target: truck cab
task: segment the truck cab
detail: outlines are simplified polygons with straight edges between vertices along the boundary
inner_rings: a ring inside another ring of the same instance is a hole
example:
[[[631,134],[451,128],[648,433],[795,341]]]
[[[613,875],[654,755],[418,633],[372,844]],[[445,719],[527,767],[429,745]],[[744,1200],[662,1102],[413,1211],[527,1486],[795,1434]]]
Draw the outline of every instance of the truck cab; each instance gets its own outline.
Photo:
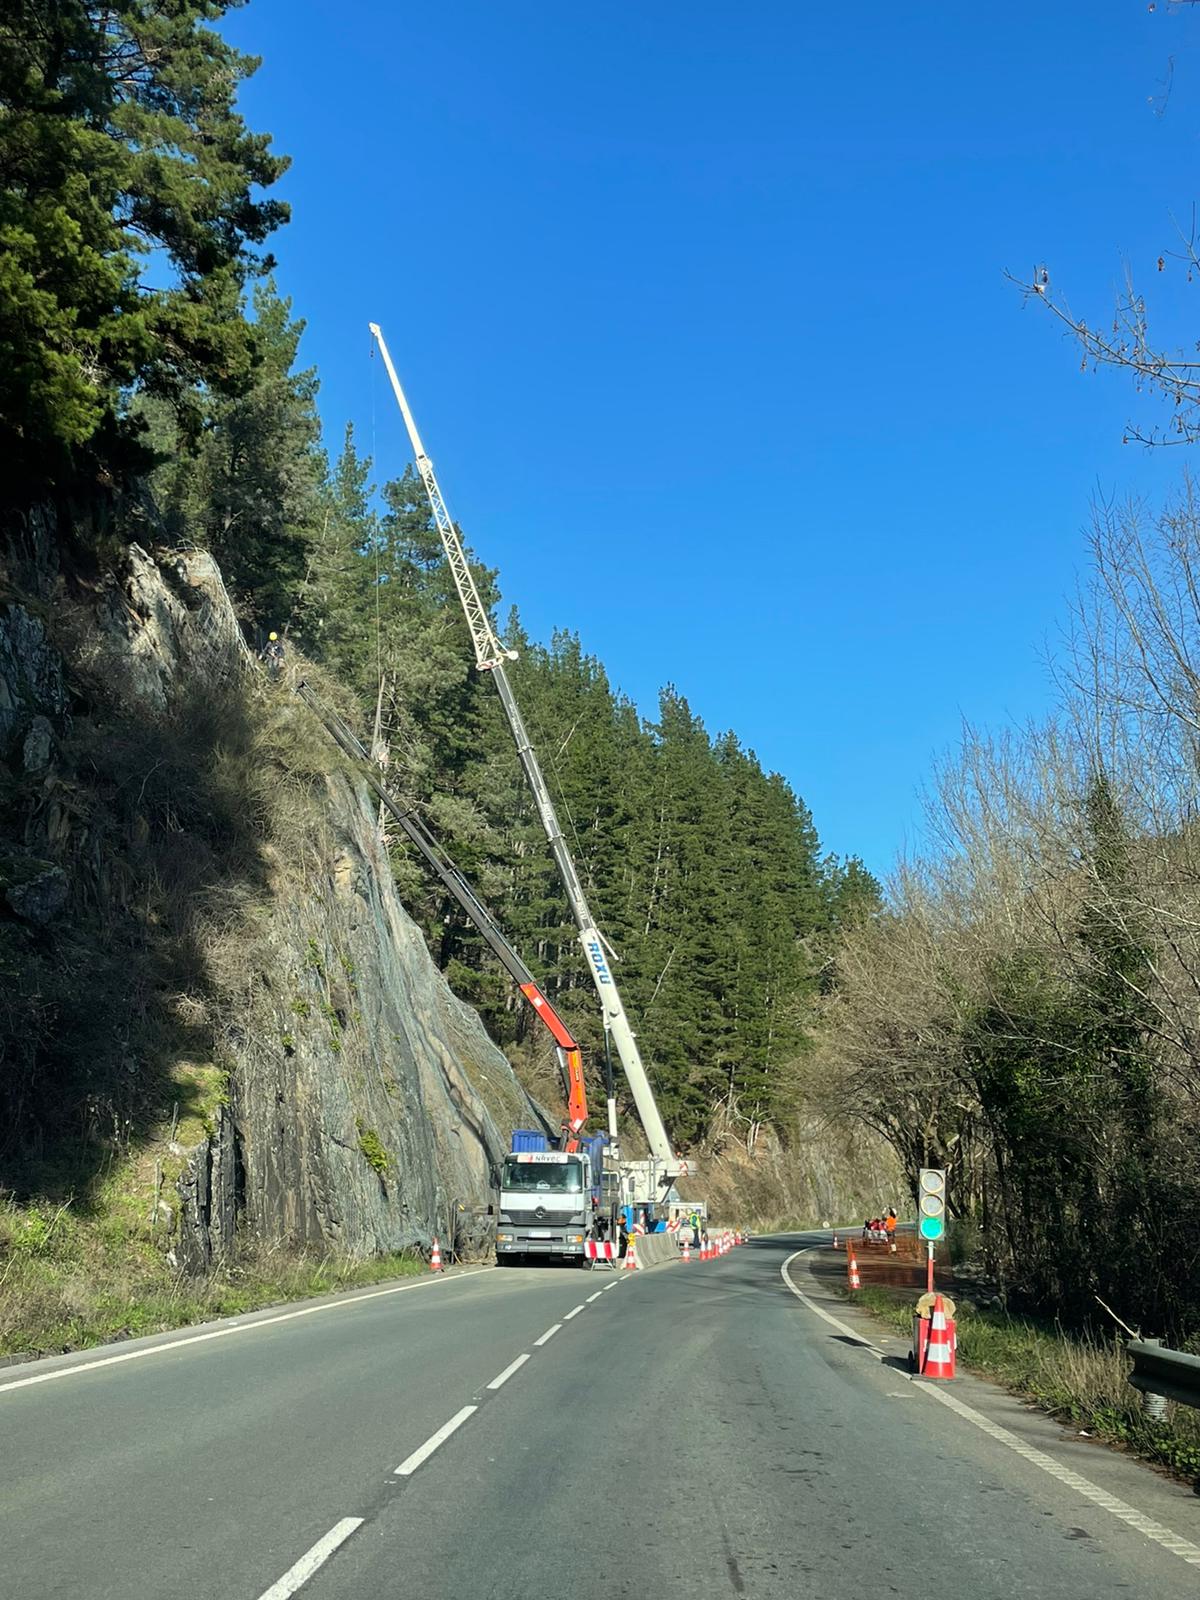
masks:
[[[498,1265],[538,1256],[559,1256],[583,1262],[585,1241],[591,1235],[593,1202],[591,1157],[588,1152],[536,1151],[523,1150],[506,1155],[501,1166],[496,1250]]]

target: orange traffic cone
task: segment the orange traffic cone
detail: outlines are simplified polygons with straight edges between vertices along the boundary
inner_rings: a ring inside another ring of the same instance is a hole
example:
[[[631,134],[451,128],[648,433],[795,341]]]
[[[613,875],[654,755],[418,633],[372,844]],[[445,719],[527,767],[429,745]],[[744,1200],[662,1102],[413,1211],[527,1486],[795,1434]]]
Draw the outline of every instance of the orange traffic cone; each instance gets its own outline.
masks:
[[[627,1249],[624,1262],[624,1270],[629,1271],[636,1270],[638,1266],[636,1255],[636,1235],[631,1233],[628,1238]]]
[[[443,1267],[438,1236],[433,1236],[431,1255],[429,1265],[429,1270],[434,1272],[441,1271]]]
[[[689,1242],[685,1239],[682,1244],[681,1248],[682,1260],[686,1263],[690,1263],[690,1247]]]
[[[838,1236],[836,1232],[833,1234],[832,1247],[835,1251],[840,1248]]]
[[[852,1248],[851,1248],[848,1252],[848,1277],[849,1287],[852,1291],[860,1289],[861,1285],[857,1260]]]
[[[945,1313],[942,1296],[938,1293],[934,1302],[922,1373],[925,1377],[939,1379],[952,1379],[955,1375],[955,1353],[953,1340]]]

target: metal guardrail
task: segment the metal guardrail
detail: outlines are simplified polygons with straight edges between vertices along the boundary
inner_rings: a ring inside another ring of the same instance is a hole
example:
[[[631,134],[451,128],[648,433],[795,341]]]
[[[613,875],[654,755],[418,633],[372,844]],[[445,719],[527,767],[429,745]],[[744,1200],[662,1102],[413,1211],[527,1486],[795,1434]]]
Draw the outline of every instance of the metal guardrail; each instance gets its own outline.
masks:
[[[1125,1348],[1135,1364],[1129,1379],[1131,1385],[1147,1395],[1157,1395],[1196,1408],[1200,1408],[1200,1357],[1165,1347],[1155,1340],[1133,1340]]]

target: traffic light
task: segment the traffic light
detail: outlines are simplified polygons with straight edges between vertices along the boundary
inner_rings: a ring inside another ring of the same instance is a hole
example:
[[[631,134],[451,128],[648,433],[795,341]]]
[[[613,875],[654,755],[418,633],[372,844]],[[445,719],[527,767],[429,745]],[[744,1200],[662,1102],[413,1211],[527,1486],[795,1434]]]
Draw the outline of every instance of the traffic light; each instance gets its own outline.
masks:
[[[932,1241],[942,1238],[945,1229],[946,1175],[943,1169],[921,1168],[919,1174],[918,1204],[919,1208],[919,1231],[922,1238]]]

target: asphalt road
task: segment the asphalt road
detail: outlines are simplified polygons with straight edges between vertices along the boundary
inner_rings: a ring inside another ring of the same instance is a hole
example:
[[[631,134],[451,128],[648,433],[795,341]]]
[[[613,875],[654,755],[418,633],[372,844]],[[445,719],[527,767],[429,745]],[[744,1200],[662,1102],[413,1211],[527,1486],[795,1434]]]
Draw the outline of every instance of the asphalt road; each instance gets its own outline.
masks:
[[[0,1372],[0,1595],[5,1600],[165,1600],[281,1600],[298,1591],[308,1600],[614,1600],[620,1596],[873,1600],[874,1596],[1105,1600],[1122,1595],[1194,1600],[1200,1580],[1200,1500],[1133,1463],[1079,1441],[984,1386],[959,1377],[938,1401],[909,1379],[875,1332],[808,1279],[802,1255],[791,1263],[792,1292],[780,1269],[810,1239],[759,1240],[716,1261],[622,1276],[561,1270],[493,1270],[261,1316],[169,1337]]]

